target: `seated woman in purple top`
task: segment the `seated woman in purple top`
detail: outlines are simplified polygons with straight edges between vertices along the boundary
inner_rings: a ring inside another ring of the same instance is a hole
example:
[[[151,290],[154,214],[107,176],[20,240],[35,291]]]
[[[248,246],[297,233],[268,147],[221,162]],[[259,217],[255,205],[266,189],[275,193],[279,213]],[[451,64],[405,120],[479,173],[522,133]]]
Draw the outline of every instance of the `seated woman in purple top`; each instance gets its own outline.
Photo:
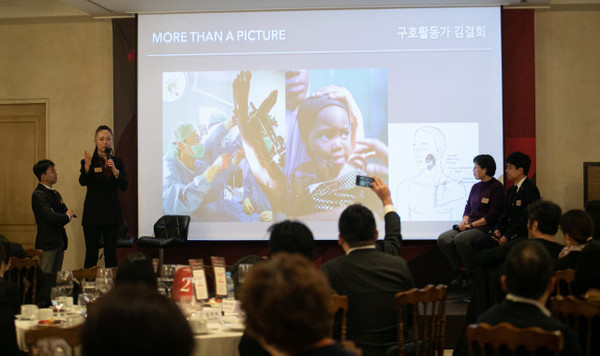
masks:
[[[496,170],[496,164],[492,156],[484,154],[475,157],[473,161],[475,164],[473,170],[474,177],[481,181],[473,185],[463,214],[463,219],[454,229],[446,231],[439,236],[437,242],[438,246],[449,261],[456,276],[450,286],[468,285],[472,278],[475,268],[473,260],[475,252],[473,244],[478,238],[485,236],[496,223],[502,211],[504,199],[504,192],[503,185],[493,177]],[[465,272],[461,273],[460,268],[465,266]]]

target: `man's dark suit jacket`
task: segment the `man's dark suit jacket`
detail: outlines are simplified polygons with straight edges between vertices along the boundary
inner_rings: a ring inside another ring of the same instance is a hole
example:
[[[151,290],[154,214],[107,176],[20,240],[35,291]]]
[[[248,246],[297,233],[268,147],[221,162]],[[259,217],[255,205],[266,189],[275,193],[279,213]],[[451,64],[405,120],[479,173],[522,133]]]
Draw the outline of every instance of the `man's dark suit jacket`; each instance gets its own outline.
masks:
[[[113,157],[114,164],[119,173],[118,179],[111,174],[108,178],[102,170],[103,162],[98,155],[95,150],[89,170],[86,174],[84,167],[84,160],[81,160],[81,165],[79,181],[80,185],[88,187],[84,203],[84,207],[82,221],[82,226],[118,226],[123,223],[122,212],[118,194],[118,190],[124,191],[128,188],[128,183],[123,161],[117,157]]]
[[[503,212],[498,222],[492,231],[498,230],[509,239],[517,237],[528,237],[527,224],[527,206],[540,198],[540,194],[536,185],[526,177],[517,193],[517,186],[513,185],[508,191]]]
[[[575,333],[565,325],[553,318],[545,315],[539,308],[534,305],[526,303],[504,300],[503,302],[493,307],[485,313],[480,316],[476,323],[484,322],[491,325],[495,325],[502,322],[507,322],[519,328],[523,328],[535,326],[547,330],[559,330],[563,334],[564,340],[564,347],[561,354],[572,356],[580,355],[581,351],[578,339]]]
[[[337,294],[349,296],[349,308],[347,318],[347,338],[353,341],[362,349],[365,356],[374,355],[382,355],[388,347],[397,344],[397,313],[394,301],[395,293],[413,288],[414,282],[405,260],[398,256],[401,238],[400,231],[400,218],[394,211],[385,215],[386,225],[386,236],[384,241],[377,242],[377,249],[361,249],[353,251],[348,255],[341,256],[322,265],[322,270],[328,278],[330,285]]]
[[[37,226],[37,231],[35,248],[43,250],[51,250],[59,248],[63,243],[63,247],[66,251],[68,242],[64,226],[70,221],[69,217],[66,213],[67,209],[66,205],[64,204],[60,195],[57,191],[48,189],[43,184],[38,184],[32,195],[32,207]]]

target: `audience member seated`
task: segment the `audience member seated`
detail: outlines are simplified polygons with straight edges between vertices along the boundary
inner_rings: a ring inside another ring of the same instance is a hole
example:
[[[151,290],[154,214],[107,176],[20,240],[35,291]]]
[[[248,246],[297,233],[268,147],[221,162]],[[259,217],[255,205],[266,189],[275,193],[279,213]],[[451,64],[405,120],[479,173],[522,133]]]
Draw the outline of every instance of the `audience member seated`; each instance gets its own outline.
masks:
[[[82,332],[82,354],[86,356],[102,356],[106,355],[119,356],[161,356],[165,355],[176,356],[190,356],[194,346],[194,340],[189,324],[180,310],[173,300],[159,294],[156,288],[150,288],[142,284],[122,284],[116,286],[88,310],[88,316]]]
[[[40,307],[45,307],[50,306],[50,290],[51,286],[47,275],[42,272],[41,268],[38,268],[37,273],[36,304]],[[0,242],[3,242],[7,244],[9,257],[24,258],[28,258],[30,257],[20,244],[9,241],[4,235],[0,235]],[[1,278],[4,275],[0,275]]]
[[[568,211],[561,216],[559,223],[566,245],[559,254],[558,259],[554,261],[554,270],[574,269],[581,252],[588,242],[592,239],[593,227],[593,223],[589,214],[582,210],[575,209]]]
[[[522,328],[535,326],[547,330],[559,330],[564,336],[564,346],[561,355],[577,355],[581,353],[580,346],[576,334],[564,325],[551,317],[551,312],[544,306],[550,294],[554,289],[552,258],[540,239],[518,242],[510,252],[504,266],[505,271],[501,279],[503,289],[507,292],[506,299],[501,303],[493,307],[478,318],[477,323],[486,323],[493,325],[503,322],[507,322],[517,327]]]
[[[505,243],[504,245],[480,251],[475,256],[475,262],[480,268],[470,299],[465,320],[467,325],[476,321],[481,314],[504,299],[504,292],[501,286],[500,279],[502,272],[502,265],[511,249],[523,240],[518,239]],[[558,229],[561,210],[559,206],[552,202],[540,199],[530,204],[527,210],[528,220],[527,225],[529,238],[539,242],[547,249],[552,259],[556,259],[564,246],[555,242],[555,235]],[[455,349],[460,354],[465,353],[467,347],[465,334],[463,332]]]
[[[394,299],[395,293],[413,288],[414,284],[413,278],[404,259],[394,254],[382,252],[377,243],[378,233],[373,213],[366,207],[354,204],[346,208],[339,218],[339,245],[343,248],[345,255],[326,262],[321,268],[328,278],[330,285],[337,294],[349,296],[349,307],[347,318],[347,338],[355,342],[365,356],[385,354],[386,349],[397,343],[397,315]],[[391,225],[395,226],[394,238],[401,241],[399,216],[391,210],[386,215],[386,231]],[[377,179],[374,183],[374,190],[382,183]],[[386,240],[393,239],[391,235],[386,234]]]
[[[15,287],[7,282],[3,277],[9,266],[9,247],[7,242],[0,242],[0,343],[3,355],[23,355],[18,349],[15,326],[15,315],[19,313],[20,305],[19,298],[19,294]]]
[[[593,240],[588,243],[582,251],[577,263],[575,270],[575,275],[573,283],[573,291],[576,296],[583,296],[587,299],[591,299],[600,301],[600,240]]]
[[[503,245],[507,242],[517,238],[528,238],[527,221],[527,206],[540,198],[540,193],[536,185],[528,178],[528,174],[531,163],[530,157],[522,152],[517,151],[508,155],[506,159],[506,179],[512,181],[513,185],[508,191],[504,204],[503,212],[496,225],[492,230],[492,234],[481,238],[477,239],[475,243],[475,250],[480,250]]]
[[[124,259],[118,269],[115,283],[118,285],[127,284],[142,284],[152,288],[157,288],[157,279],[152,262],[142,252],[133,252]]]
[[[299,356],[336,355],[355,355],[345,350],[329,337],[332,326],[332,315],[329,309],[331,291],[323,274],[318,271],[309,260],[298,254],[290,254],[281,252],[274,255],[270,261],[258,264],[253,267],[241,289],[241,305],[246,314],[246,331],[253,337],[272,355],[295,355]]]
[[[474,162],[473,175],[480,182],[473,185],[464,211],[462,221],[454,228],[443,233],[438,238],[437,243],[439,248],[448,260],[453,270],[455,277],[450,284],[450,287],[467,287],[471,284],[476,267],[473,261],[475,250],[474,245],[476,240],[486,237],[489,230],[496,224],[501,213],[504,201],[504,189],[501,183],[494,178],[496,164],[492,156],[485,154],[476,156],[473,161]],[[463,266],[465,271],[461,272]]]

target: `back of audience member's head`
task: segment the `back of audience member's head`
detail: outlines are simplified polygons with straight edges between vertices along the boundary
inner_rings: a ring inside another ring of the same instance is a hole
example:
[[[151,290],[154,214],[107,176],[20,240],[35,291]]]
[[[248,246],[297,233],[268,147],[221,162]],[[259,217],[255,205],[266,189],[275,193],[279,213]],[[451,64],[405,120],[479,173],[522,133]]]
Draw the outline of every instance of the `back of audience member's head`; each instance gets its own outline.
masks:
[[[589,214],[582,210],[578,209],[574,209],[568,211],[561,216],[559,222],[560,227],[563,234],[568,234],[568,236],[578,244],[584,244],[591,238],[593,231],[593,223]]]
[[[506,163],[515,166],[516,169],[522,168],[523,169],[523,173],[527,176],[530,168],[531,163],[531,159],[528,155],[524,153],[519,151],[512,152],[514,153],[509,154],[507,158],[506,159]]]
[[[495,173],[496,169],[496,164],[494,159],[491,155],[487,154],[477,155],[473,160],[473,162],[477,164],[482,169],[486,169],[486,175],[490,177],[493,177]]]
[[[575,270],[575,275],[573,284],[574,294],[579,295],[583,294],[591,288],[600,289],[600,240],[593,240],[588,243],[583,250],[577,261],[577,264]]]
[[[553,276],[553,268],[552,259],[548,251],[540,242],[533,240],[525,240],[515,245],[510,251],[504,265],[504,271],[506,282],[506,292],[522,297],[533,299],[538,299],[545,293],[550,282]]]
[[[41,175],[47,172],[48,168],[52,167],[56,166],[55,165],[52,161],[47,159],[45,159],[38,161],[33,167],[33,171],[39,182],[40,180],[41,182]]]
[[[117,271],[116,282],[117,285],[128,283],[143,284],[149,287],[157,288],[157,278],[151,260],[146,257],[147,256],[140,252],[133,252],[126,257],[122,262]]]
[[[588,201],[585,205],[585,210],[590,216],[593,222],[594,228],[592,235],[593,239],[597,239],[600,240],[600,200],[595,200],[593,201]]]
[[[537,225],[538,230],[544,234],[554,235],[558,232],[559,221],[562,211],[558,205],[550,201],[540,199],[528,205],[527,210],[528,222],[531,223],[537,220],[538,226]]]
[[[339,233],[341,236],[350,247],[355,247],[373,244],[377,232],[375,219],[373,213],[365,206],[358,204],[354,204],[347,207],[342,213],[339,219],[338,224]]]
[[[270,255],[273,255],[279,252],[298,253],[312,260],[313,256],[314,238],[310,229],[304,224],[298,221],[285,220],[281,222],[271,225],[268,230],[270,233],[269,245]]]
[[[158,293],[156,289],[139,284],[124,284],[114,288],[97,302],[88,311],[88,315],[82,331],[82,355],[87,356],[102,356],[106,355],[119,356],[155,356],[169,355],[176,356],[187,356],[192,353],[194,342],[192,332],[186,319],[174,301]]]
[[[302,256],[297,254],[282,253],[276,255],[269,261],[255,265],[250,272],[241,288],[240,298],[242,308],[246,314],[246,331],[250,336],[284,352],[296,353],[309,348],[318,342],[329,336],[332,323],[332,316],[329,310],[329,303],[331,292],[325,276],[313,266],[311,262]]]

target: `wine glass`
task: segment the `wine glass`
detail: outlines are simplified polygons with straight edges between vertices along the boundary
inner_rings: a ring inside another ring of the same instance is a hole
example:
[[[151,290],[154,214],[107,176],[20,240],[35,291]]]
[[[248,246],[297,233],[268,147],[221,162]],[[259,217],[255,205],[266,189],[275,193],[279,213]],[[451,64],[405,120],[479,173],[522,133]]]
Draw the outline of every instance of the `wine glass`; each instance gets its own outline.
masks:
[[[64,312],[64,303],[65,289],[58,287],[52,287],[50,293],[51,303],[54,307],[58,316],[61,317],[61,312]]]
[[[239,264],[238,269],[237,276],[238,274],[238,282],[239,284],[243,284],[245,280],[246,276],[248,272],[252,266],[252,264]]]
[[[171,296],[171,289],[174,281],[174,277],[176,269],[176,265],[171,265],[167,264],[162,266],[161,274],[159,280],[160,283],[165,289],[167,296]]]
[[[109,292],[113,285],[113,276],[111,268],[98,268],[95,283],[96,281],[96,287],[99,292],[103,295]]]

